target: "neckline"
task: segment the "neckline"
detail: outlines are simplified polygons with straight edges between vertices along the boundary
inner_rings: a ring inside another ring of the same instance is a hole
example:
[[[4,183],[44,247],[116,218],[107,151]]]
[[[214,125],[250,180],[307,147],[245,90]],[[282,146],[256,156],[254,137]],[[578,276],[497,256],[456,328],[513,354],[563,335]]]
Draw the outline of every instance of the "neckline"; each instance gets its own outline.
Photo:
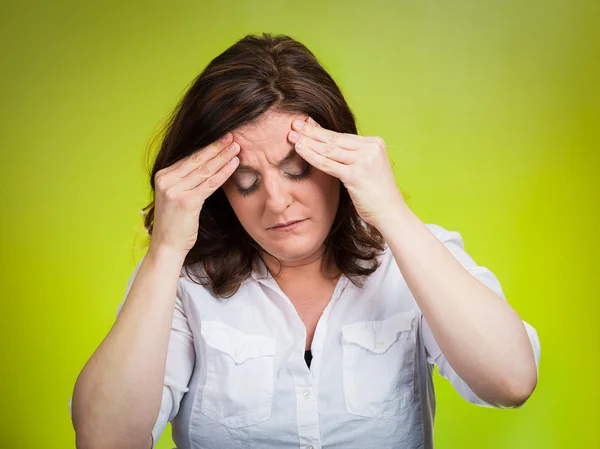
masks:
[[[271,273],[266,266],[262,258],[258,257],[255,265],[252,270],[251,277],[253,280],[260,281],[269,281],[274,283],[278,285]],[[332,297],[341,286],[347,283],[348,279],[344,273],[341,273],[337,281],[333,293]]]

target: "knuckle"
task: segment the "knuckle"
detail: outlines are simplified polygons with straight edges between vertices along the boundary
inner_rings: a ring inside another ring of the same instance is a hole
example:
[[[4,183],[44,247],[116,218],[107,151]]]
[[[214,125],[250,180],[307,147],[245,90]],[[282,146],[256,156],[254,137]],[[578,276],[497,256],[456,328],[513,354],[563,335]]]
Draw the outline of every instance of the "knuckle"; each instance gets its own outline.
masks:
[[[161,172],[163,171],[160,171],[156,173],[155,178],[155,188],[158,190],[164,190],[164,188],[166,184],[166,176]]]
[[[213,189],[219,186],[219,181],[216,177],[212,177],[208,179],[207,183],[209,188]]]
[[[329,161],[329,159],[324,158],[320,161],[319,165],[321,169],[325,170],[329,169],[331,165]]]
[[[384,139],[378,136],[377,135],[374,139],[375,146],[380,150],[384,150],[386,146]]]
[[[176,200],[178,197],[178,192],[176,188],[174,187],[169,187],[171,188],[167,188],[164,192],[164,195],[167,200],[172,201]]]
[[[368,146],[368,153],[371,154],[375,154],[381,152],[382,148],[377,143],[373,143]]]
[[[331,156],[335,154],[336,152],[337,147],[333,145],[329,144],[325,146],[325,149],[324,154],[327,156]]]
[[[198,168],[199,173],[202,178],[210,178],[212,174],[211,173],[210,169],[206,166],[208,165],[203,165]]]
[[[327,139],[328,143],[333,144],[334,144],[338,141],[338,137],[337,133],[330,133]]]

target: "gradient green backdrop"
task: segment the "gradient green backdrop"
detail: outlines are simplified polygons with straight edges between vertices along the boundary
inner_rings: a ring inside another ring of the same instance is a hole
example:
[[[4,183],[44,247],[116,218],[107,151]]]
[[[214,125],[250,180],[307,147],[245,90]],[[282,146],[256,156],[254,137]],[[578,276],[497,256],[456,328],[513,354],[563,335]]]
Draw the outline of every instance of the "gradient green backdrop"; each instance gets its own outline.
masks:
[[[108,331],[134,265],[144,252],[140,210],[149,198],[145,154],[154,134],[190,82],[212,58],[247,33],[266,31],[289,34],[307,45],[337,80],[356,115],[361,135],[380,135],[386,140],[399,186],[410,195],[409,204],[422,219],[462,233],[468,253],[499,276],[510,304],[538,330],[543,350],[537,391],[522,410],[503,411],[481,408],[464,402],[445,379],[437,377],[438,410],[435,431],[437,448],[599,448],[598,335],[598,262],[600,11],[597,1],[550,0],[544,1],[266,1],[83,2],[39,1],[1,3],[0,23],[2,112],[0,267],[2,275],[1,354],[2,371],[0,448],[74,448],[74,437],[67,404],[80,369]],[[162,449],[172,448],[169,426],[157,446]]]

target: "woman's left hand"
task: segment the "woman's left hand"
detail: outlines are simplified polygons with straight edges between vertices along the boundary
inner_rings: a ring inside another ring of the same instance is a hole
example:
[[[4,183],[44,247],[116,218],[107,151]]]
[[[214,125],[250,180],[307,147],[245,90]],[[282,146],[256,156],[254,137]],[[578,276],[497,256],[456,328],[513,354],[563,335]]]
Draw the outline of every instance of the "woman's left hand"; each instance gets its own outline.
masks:
[[[367,137],[344,133],[340,133],[325,129],[310,118],[306,122],[295,120],[291,126],[297,133],[290,131],[289,140],[295,144],[297,153],[311,165],[328,174],[339,178],[348,191],[357,211],[363,220],[377,228],[404,204],[404,200],[398,188],[388,159],[384,140],[379,137]]]

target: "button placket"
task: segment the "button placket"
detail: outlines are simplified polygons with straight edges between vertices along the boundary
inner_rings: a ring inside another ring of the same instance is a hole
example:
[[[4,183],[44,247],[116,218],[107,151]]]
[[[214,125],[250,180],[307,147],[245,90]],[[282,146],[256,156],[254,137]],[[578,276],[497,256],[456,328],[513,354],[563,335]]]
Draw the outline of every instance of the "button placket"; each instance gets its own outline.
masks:
[[[330,301],[319,320],[313,340],[312,347],[312,356],[311,367],[307,368],[304,356],[304,346],[306,335],[306,330],[291,302],[285,294],[271,278],[260,282],[266,287],[277,295],[278,299],[283,299],[285,303],[285,309],[295,321],[294,326],[290,329],[292,338],[297,345],[298,349],[288,361],[288,366],[292,375],[296,390],[297,399],[297,423],[300,448],[309,449],[320,449],[320,425],[317,396],[318,386],[318,370],[320,362],[320,357],[324,339],[327,332],[327,323],[332,307],[350,281],[345,277],[338,282]]]

